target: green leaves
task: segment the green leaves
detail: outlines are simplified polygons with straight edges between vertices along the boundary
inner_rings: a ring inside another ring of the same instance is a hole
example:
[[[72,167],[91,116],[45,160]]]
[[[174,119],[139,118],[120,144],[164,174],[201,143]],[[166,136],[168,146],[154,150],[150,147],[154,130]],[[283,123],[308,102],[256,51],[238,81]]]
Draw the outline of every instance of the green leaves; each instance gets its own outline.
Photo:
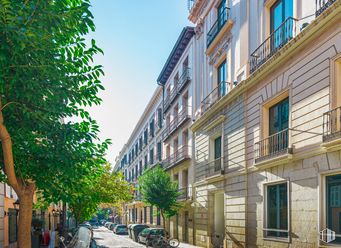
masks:
[[[84,36],[95,29],[89,0],[33,0],[29,1],[19,0],[15,1],[5,0],[0,0],[0,96],[3,107],[4,120],[13,142],[13,153],[17,177],[23,181],[30,179],[35,182],[44,200],[48,202],[56,202],[60,200],[72,203],[83,202],[88,205],[87,212],[100,202],[115,201],[125,195],[110,189],[105,195],[104,192],[110,187],[118,187],[123,193],[126,185],[113,183],[107,185],[101,182],[100,186],[94,186],[106,172],[104,156],[111,140],[100,141],[98,137],[99,127],[84,107],[101,104],[102,99],[97,95],[104,88],[100,80],[104,73],[102,66],[94,64],[94,56],[99,53],[104,54],[93,39],[88,46]],[[102,190],[100,197],[88,193],[95,192],[97,188]],[[106,178],[111,182],[115,178]]]
[[[147,170],[143,175],[139,177],[139,189],[142,195],[143,201],[148,204],[157,207],[166,214],[167,217],[170,217],[176,214],[179,208],[181,207],[177,201],[177,197],[181,194],[178,191],[178,184],[172,181],[170,175],[163,170],[160,166],[158,166],[150,170]]]

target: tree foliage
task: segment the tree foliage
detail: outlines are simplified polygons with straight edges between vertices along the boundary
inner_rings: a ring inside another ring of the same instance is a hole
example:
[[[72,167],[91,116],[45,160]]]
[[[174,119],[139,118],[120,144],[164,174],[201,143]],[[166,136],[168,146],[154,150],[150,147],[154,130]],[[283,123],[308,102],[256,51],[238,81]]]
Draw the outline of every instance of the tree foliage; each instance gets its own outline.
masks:
[[[93,39],[88,46],[84,36],[95,29],[89,0],[29,0],[0,0],[0,137],[2,145],[0,157],[4,165],[5,179],[15,190],[25,208],[20,208],[18,241],[21,248],[30,247],[30,227],[33,192],[38,189],[44,198],[52,201],[67,200],[69,193],[80,189],[79,178],[95,177],[100,165],[104,163],[104,157],[109,141],[102,142],[98,139],[99,127],[84,108],[102,103],[97,93],[104,88],[100,81],[100,77],[104,74],[101,66],[94,63],[93,58],[96,53],[103,53]],[[79,118],[77,122],[71,122],[75,117]]]
[[[180,194],[178,191],[178,184],[175,182],[173,182],[169,174],[164,171],[160,166],[155,167],[155,168],[145,171],[142,176],[139,177],[139,189],[141,193],[143,201],[147,204],[154,206],[158,208],[164,220],[165,215],[168,218],[175,215],[181,206],[178,202],[177,198]],[[165,221],[162,222],[165,223]]]
[[[77,222],[79,222],[90,219],[102,205],[113,205],[121,201],[129,201],[132,197],[130,193],[131,191],[131,187],[123,178],[122,173],[113,173],[112,174],[109,163],[102,168],[98,176],[89,180],[89,178],[84,178],[80,183],[84,185],[82,189],[74,192],[70,194],[68,200],[69,206],[72,211],[75,218]]]

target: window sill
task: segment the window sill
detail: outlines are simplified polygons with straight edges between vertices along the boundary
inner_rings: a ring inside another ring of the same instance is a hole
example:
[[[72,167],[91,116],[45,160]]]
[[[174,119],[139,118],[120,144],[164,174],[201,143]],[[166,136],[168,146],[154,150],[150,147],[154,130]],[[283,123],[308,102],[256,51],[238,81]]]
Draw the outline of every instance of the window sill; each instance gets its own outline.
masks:
[[[280,242],[285,243],[290,243],[290,235],[288,238],[284,238],[268,237],[264,237],[263,240],[268,241]]]
[[[258,162],[254,164],[255,167],[264,169],[265,168],[275,166],[281,164],[286,163],[292,160],[293,156],[291,153],[285,153],[285,154],[274,157]]]

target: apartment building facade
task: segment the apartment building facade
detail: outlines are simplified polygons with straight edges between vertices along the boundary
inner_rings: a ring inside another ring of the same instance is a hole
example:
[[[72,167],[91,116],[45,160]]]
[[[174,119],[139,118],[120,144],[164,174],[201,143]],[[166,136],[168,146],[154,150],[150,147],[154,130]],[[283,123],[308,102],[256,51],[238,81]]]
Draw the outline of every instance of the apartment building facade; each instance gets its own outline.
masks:
[[[163,155],[162,166],[171,176],[174,181],[178,183],[180,195],[178,199],[182,206],[178,214],[167,221],[168,229],[171,235],[183,242],[193,244],[193,240],[194,224],[193,225],[194,213],[193,208],[191,205],[193,198],[192,184],[194,180],[193,176],[192,155],[192,134],[189,128],[192,124],[192,120],[193,84],[192,79],[194,55],[194,41],[193,37],[195,33],[193,27],[185,27],[181,33],[160,74],[157,81],[164,88],[164,102],[163,106],[165,125],[163,132]]]
[[[157,209],[151,206],[146,206],[141,200],[141,196],[138,190],[138,178],[145,170],[149,169],[162,162],[162,141],[163,119],[163,90],[161,86],[158,86],[146,107],[132,133],[128,141],[121,150],[115,167],[115,171],[121,171],[126,181],[130,182],[135,187],[133,201],[123,205],[123,211],[122,222],[126,224],[139,223],[145,223],[154,226],[158,226],[162,225],[162,219],[160,215],[156,215]]]
[[[259,1],[198,0],[190,2],[190,19],[196,26],[194,89],[194,107],[195,121],[192,127],[195,150],[194,156],[194,202],[195,244],[204,247],[311,247],[340,245],[340,204],[341,200],[340,115],[340,101],[341,15],[341,2],[337,0],[326,1],[274,0]],[[336,236],[326,235],[326,228],[336,233]]]

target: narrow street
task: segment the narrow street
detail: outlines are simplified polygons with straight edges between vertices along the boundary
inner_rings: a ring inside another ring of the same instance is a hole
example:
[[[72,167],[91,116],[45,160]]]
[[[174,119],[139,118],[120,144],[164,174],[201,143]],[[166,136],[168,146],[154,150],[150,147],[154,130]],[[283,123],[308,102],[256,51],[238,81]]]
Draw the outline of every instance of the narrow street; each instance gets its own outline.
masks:
[[[146,247],[145,245],[139,244],[135,242],[126,235],[117,235],[113,233],[113,232],[102,226],[98,228],[93,230],[94,232],[94,238],[98,247],[99,248],[119,248],[135,248]],[[188,244],[182,243],[181,242],[178,248],[194,248],[198,246],[193,246]]]
[[[115,248],[113,247],[122,248],[131,248],[146,247],[133,241],[127,236],[129,235],[117,235],[115,234],[111,231],[106,228],[101,226],[97,229],[94,229],[94,238],[99,248]]]

